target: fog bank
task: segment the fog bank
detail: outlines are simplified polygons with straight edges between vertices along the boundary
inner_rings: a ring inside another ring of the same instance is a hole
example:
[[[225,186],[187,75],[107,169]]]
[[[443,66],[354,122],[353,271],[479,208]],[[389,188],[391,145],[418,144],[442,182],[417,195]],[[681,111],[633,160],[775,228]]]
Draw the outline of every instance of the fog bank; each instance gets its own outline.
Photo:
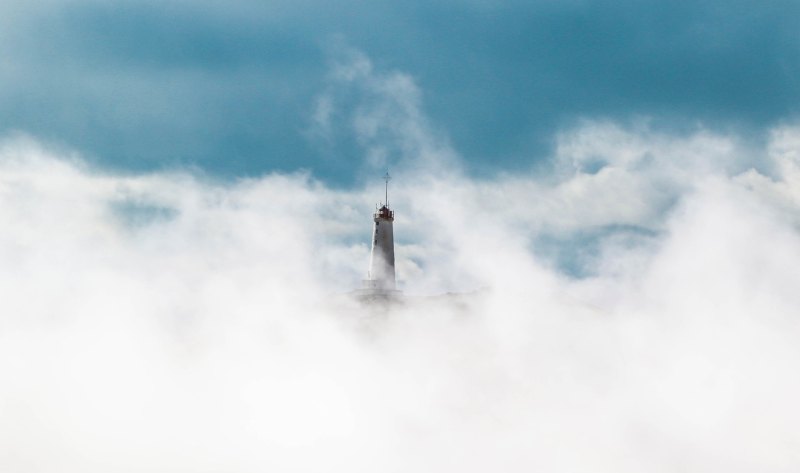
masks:
[[[427,165],[397,167],[392,190],[399,276],[412,300],[384,312],[347,301],[341,294],[358,287],[366,272],[372,209],[383,193],[380,181],[348,190],[333,190],[307,174],[279,174],[222,183],[184,171],[124,176],[91,168],[78,157],[55,152],[29,138],[6,139],[0,150],[0,400],[0,470],[17,472],[406,471],[796,471],[799,466],[799,278],[800,128],[776,128],[764,148],[752,149],[736,138],[703,131],[673,135],[608,122],[586,122],[559,135],[551,171],[478,179],[435,163],[442,144],[426,140]]]

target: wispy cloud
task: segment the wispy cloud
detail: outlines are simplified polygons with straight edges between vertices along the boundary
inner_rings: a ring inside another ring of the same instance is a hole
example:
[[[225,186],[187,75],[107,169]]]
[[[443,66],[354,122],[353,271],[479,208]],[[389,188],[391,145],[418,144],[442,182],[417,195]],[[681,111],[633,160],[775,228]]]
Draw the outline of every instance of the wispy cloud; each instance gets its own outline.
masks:
[[[413,77],[400,71],[383,72],[375,69],[370,59],[362,51],[352,48],[341,38],[336,39],[330,49],[332,66],[325,91],[318,96],[313,117],[313,131],[329,140],[354,136],[360,153],[371,172],[389,167],[412,168],[431,173],[460,172],[460,164],[446,136],[435,129],[423,109],[422,94]]]

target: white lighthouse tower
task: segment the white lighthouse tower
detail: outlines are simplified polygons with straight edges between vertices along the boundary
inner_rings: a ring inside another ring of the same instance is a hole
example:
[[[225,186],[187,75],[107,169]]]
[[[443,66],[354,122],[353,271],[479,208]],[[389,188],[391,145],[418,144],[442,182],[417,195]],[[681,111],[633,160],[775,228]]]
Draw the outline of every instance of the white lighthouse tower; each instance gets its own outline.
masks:
[[[372,246],[368,278],[363,281],[364,287],[362,292],[366,295],[392,295],[400,293],[396,289],[395,261],[393,233],[394,212],[390,209],[388,201],[388,183],[391,178],[388,173],[384,177],[386,182],[385,189],[385,202],[373,215],[373,221]]]

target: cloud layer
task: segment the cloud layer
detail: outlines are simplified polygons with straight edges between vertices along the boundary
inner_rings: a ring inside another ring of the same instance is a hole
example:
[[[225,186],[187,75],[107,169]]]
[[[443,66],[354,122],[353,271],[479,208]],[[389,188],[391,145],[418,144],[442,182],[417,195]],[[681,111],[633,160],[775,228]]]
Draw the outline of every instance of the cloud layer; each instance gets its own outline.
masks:
[[[750,137],[696,125],[667,131],[648,120],[583,120],[552,135],[553,151],[544,165],[475,179],[449,139],[425,113],[417,77],[377,67],[367,55],[339,43],[324,85],[317,92],[308,136],[333,152],[346,139],[364,154],[358,186],[334,187],[302,171],[226,181],[190,168],[123,174],[20,134],[0,142],[0,386],[0,470],[7,471],[412,471],[795,471],[798,467],[798,331],[800,243],[800,127],[789,123],[771,128],[760,145]],[[392,307],[360,305],[345,294],[359,285],[367,269],[372,209],[384,194],[379,175],[391,164],[398,274],[408,298]]]
[[[340,294],[357,287],[366,270],[372,205],[383,194],[379,183],[347,190],[334,190],[300,172],[223,183],[187,172],[122,175],[103,171],[25,138],[6,139],[0,150],[0,300],[0,468],[5,471],[411,471],[676,471],[792,471],[798,468],[798,313],[800,128],[776,127],[765,147],[752,148],[736,137],[702,130],[670,135],[640,125],[588,121],[559,135],[551,173],[528,173],[476,181],[452,167],[423,165],[453,152],[422,128],[392,127],[414,151],[397,171],[393,186],[399,275],[411,299],[388,311],[356,305]],[[468,295],[425,298],[449,291]],[[376,131],[365,123],[362,139]],[[412,156],[426,156],[418,169]]]

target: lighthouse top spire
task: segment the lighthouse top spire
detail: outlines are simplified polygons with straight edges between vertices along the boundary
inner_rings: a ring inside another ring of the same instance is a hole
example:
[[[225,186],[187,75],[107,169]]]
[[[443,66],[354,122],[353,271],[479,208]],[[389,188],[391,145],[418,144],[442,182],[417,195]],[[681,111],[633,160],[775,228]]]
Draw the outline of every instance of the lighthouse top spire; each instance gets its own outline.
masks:
[[[383,178],[385,181],[385,200],[383,204],[380,209],[376,209],[374,216],[376,222],[379,220],[386,220],[393,221],[394,217],[394,212],[390,210],[388,200],[388,184],[391,179],[388,170]]]
[[[388,169],[384,177],[385,183],[385,203],[387,207],[389,206],[388,195],[388,184],[391,179],[391,177],[389,174]]]

